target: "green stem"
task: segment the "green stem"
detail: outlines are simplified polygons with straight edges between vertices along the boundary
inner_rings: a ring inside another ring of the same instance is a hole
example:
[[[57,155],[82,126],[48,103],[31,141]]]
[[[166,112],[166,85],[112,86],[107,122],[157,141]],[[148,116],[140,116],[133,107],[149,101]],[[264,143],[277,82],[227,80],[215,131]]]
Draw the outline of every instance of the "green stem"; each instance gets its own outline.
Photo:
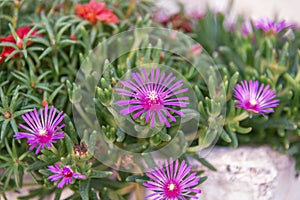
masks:
[[[18,17],[19,9],[19,1],[17,0],[15,0],[14,8],[14,12],[12,20],[12,25],[15,30],[17,26]]]

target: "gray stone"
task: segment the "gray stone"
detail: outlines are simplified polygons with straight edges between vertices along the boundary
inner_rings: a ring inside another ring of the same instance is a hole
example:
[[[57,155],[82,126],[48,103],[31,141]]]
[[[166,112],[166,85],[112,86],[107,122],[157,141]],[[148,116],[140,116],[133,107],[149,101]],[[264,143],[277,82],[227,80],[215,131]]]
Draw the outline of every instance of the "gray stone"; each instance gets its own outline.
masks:
[[[256,148],[248,147],[241,147],[236,149],[224,148],[215,148],[210,153],[206,159],[218,169],[217,173],[206,169],[205,175],[208,175],[208,180],[201,185],[201,190],[204,192],[200,195],[200,199],[207,200],[291,200],[300,200],[300,179],[296,178],[295,165],[295,161],[290,157],[277,152],[268,147],[260,147]],[[193,162],[196,170],[200,170],[204,169],[203,166],[199,166],[199,163]]]

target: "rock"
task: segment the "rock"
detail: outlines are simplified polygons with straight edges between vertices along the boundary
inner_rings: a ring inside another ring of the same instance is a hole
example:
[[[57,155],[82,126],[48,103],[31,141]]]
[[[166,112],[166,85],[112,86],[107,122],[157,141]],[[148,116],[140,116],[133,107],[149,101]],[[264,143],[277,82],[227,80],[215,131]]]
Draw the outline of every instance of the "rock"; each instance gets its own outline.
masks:
[[[287,200],[299,200],[300,198],[300,185],[300,179],[296,178],[295,165],[295,161],[290,157],[277,152],[268,147],[260,147],[256,148],[252,147],[240,147],[236,149],[215,147],[210,153],[206,159],[219,170],[216,172],[205,169],[208,179],[201,186],[202,194],[200,195],[200,199],[207,200]],[[203,166],[199,166],[199,163],[192,162],[198,170],[203,170]]]

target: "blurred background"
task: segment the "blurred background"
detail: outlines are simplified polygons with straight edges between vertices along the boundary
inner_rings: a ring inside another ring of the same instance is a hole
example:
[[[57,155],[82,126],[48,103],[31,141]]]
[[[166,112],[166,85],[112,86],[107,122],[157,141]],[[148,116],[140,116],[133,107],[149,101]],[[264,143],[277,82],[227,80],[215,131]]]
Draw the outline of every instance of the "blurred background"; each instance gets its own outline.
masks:
[[[300,22],[300,11],[299,13],[300,1],[298,0],[288,0],[284,1],[280,0],[266,0],[262,1],[258,0],[158,0],[157,5],[162,8],[165,8],[171,14],[176,13],[179,9],[175,2],[180,2],[186,5],[186,11],[190,12],[197,11],[204,11],[207,5],[214,10],[219,11],[225,11],[231,3],[233,9],[230,15],[231,18],[235,18],[237,15],[242,14],[247,16],[253,19],[259,19],[265,17],[271,18],[275,17],[281,20],[282,19],[292,22]]]

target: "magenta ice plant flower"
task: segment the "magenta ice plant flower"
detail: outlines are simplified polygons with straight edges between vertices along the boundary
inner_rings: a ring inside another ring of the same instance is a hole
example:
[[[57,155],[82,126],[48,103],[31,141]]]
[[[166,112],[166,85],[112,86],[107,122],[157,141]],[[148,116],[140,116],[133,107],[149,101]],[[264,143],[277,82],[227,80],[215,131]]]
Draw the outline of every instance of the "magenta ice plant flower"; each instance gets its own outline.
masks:
[[[198,20],[204,18],[206,14],[205,11],[201,10],[195,10],[193,11],[192,11],[188,13],[187,14],[187,15],[189,18]]]
[[[244,36],[248,36],[249,34],[253,32],[252,27],[252,26],[251,22],[247,20],[248,21],[244,21],[241,28],[241,31]]]
[[[62,111],[57,114],[57,109],[52,105],[49,111],[47,104],[44,109],[40,109],[39,115],[36,108],[31,112],[22,115],[23,120],[26,122],[27,126],[22,124],[18,125],[22,128],[28,132],[19,132],[13,136],[16,139],[21,139],[26,138],[27,142],[30,146],[29,149],[31,150],[37,147],[35,154],[38,154],[40,150],[45,148],[46,146],[51,148],[53,143],[56,143],[56,141],[65,137],[65,133],[61,129],[66,125],[61,123],[66,115]]]
[[[176,122],[176,118],[172,115],[176,114],[184,118],[184,113],[175,108],[180,108],[185,107],[189,104],[187,96],[179,97],[176,96],[188,91],[188,88],[183,88],[183,81],[181,80],[176,81],[176,76],[174,76],[172,72],[168,74],[161,72],[159,68],[150,70],[149,78],[145,69],[143,68],[141,73],[136,72],[131,73],[132,80],[128,78],[120,82],[125,88],[115,88],[119,95],[125,97],[129,99],[124,100],[120,100],[115,103],[119,106],[127,106],[119,111],[123,115],[133,114],[131,116],[135,119],[145,113],[145,121],[150,123],[153,128],[157,117],[162,125],[166,124],[167,128],[171,126],[169,121],[167,118],[171,119],[171,121]]]
[[[227,31],[231,32],[235,32],[236,28],[236,20],[231,18],[227,18],[224,22],[224,27]]]
[[[159,163],[159,168],[152,169],[149,173],[146,173],[150,180],[143,184],[148,190],[152,192],[144,198],[149,198],[157,200],[166,200],[173,199],[171,200],[180,199],[198,199],[197,194],[201,194],[201,190],[194,188],[199,184],[200,178],[196,176],[196,172],[191,172],[192,166],[187,165],[184,160],[180,165],[178,160],[175,160],[175,166],[171,157],[169,164],[167,160],[165,162],[165,170],[161,163]]]
[[[273,108],[277,107],[279,102],[279,100],[274,98],[276,97],[274,90],[271,90],[269,85],[259,84],[259,82],[250,80],[248,83],[246,80],[239,84],[238,83],[234,89],[234,96],[238,99],[235,101],[237,105],[236,107],[238,108],[242,108],[246,110],[251,112],[260,114],[264,116],[265,118],[265,113],[270,113],[274,112]]]
[[[61,180],[57,186],[59,188],[65,187],[63,186],[65,185],[71,184],[73,183],[73,179],[86,179],[86,176],[82,174],[76,173],[68,166],[61,167],[56,163],[55,162],[54,166],[48,166],[48,169],[54,174],[48,177],[48,180],[50,180],[53,182],[60,180]]]
[[[263,30],[266,33],[270,33],[270,32],[276,35],[277,34],[283,30],[289,28],[293,26],[292,24],[289,24],[284,21],[276,22],[270,19],[262,19],[254,22],[254,27],[257,29]]]
[[[153,15],[153,19],[154,21],[159,23],[163,23],[167,22],[170,18],[170,15],[165,12],[161,10],[157,11],[155,11]]]

